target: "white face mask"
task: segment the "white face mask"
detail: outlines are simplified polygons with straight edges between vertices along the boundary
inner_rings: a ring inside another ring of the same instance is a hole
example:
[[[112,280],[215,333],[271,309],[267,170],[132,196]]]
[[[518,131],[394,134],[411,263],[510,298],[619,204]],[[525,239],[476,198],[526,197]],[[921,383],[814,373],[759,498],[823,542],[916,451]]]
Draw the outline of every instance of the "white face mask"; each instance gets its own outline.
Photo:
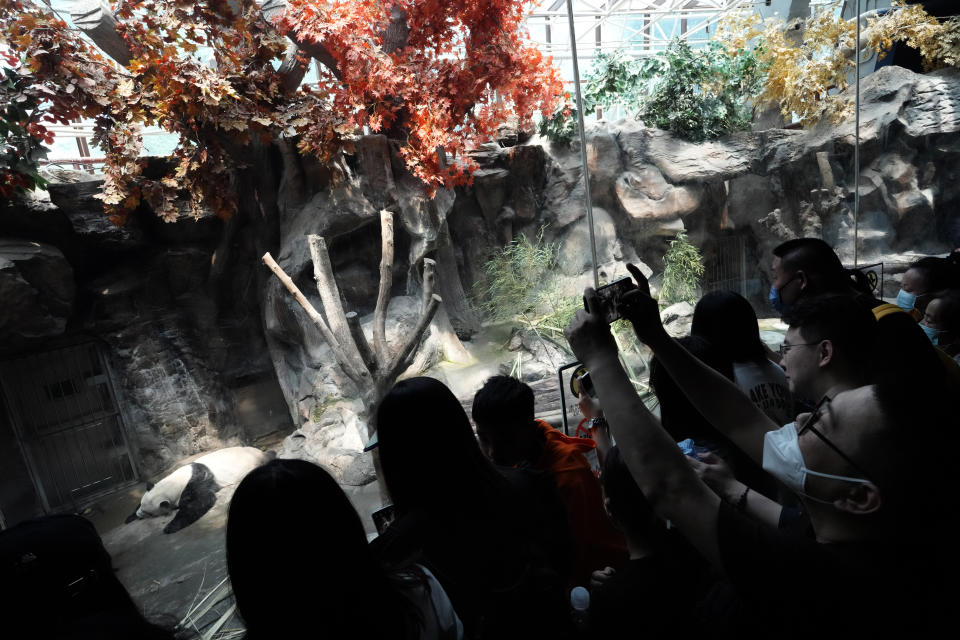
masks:
[[[766,433],[764,440],[762,467],[797,494],[821,503],[831,504],[831,502],[812,497],[804,493],[806,476],[811,475],[838,480],[865,484],[869,482],[865,479],[834,475],[812,471],[806,467],[798,441],[796,423],[792,422],[779,429]]]

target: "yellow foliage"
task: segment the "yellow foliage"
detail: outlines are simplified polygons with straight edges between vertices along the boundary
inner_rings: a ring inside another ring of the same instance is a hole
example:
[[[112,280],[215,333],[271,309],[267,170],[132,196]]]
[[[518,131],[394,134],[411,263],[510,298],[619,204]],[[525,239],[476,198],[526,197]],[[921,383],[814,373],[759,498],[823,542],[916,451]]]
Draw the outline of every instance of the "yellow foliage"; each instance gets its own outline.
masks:
[[[812,126],[825,116],[836,122],[853,115],[853,103],[837,94],[848,86],[848,75],[854,68],[856,45],[856,21],[838,18],[841,1],[818,5],[811,5],[811,16],[786,23],[774,18],[763,20],[760,15],[749,11],[730,12],[720,22],[715,37],[731,52],[755,46],[760,61],[768,65],[767,78],[760,100],[776,104],[787,121],[799,120],[804,126]],[[960,19],[954,18],[941,22],[927,14],[920,5],[905,6],[902,0],[894,0],[892,10],[870,21],[862,32],[863,46],[877,50],[882,58],[895,41],[901,41],[919,50],[928,69],[946,66],[960,66]]]
[[[926,69],[931,70],[948,66],[960,66],[960,19],[952,18],[942,23],[925,12],[921,5],[904,5],[902,0],[893,0],[892,11],[878,18],[870,20],[865,33],[867,46],[877,51],[880,58],[884,57],[895,42],[904,42],[909,46],[918,50],[921,55]]]

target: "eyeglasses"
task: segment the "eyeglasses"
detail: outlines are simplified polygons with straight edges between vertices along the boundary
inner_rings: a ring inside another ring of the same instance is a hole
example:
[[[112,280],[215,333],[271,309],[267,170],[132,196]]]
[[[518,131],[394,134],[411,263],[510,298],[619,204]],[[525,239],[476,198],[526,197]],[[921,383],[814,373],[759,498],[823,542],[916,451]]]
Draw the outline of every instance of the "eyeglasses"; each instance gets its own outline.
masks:
[[[828,396],[823,396],[804,423],[798,430],[798,438],[809,430],[849,464],[866,479],[870,479],[870,475],[849,457],[845,454],[820,431],[814,427],[815,423],[820,419],[824,411],[829,409],[829,403],[833,400]]]
[[[781,357],[788,353],[792,348],[800,346],[808,346],[819,345],[822,341],[811,343],[787,344],[785,343],[780,345],[779,350],[778,350]]]

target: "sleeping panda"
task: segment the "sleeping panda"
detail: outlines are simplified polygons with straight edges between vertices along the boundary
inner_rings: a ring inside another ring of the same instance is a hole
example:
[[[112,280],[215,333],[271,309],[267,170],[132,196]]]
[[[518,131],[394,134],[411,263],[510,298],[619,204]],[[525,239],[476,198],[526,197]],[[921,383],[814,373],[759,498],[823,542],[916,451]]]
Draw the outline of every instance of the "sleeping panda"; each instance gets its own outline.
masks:
[[[217,490],[238,483],[246,474],[275,457],[275,452],[267,453],[253,447],[229,447],[201,456],[191,463],[180,467],[155,484],[149,484],[138,509],[126,519],[127,524],[136,519],[167,515],[173,510],[177,510],[175,517],[164,527],[163,532],[169,534],[184,528],[196,521],[215,505]]]

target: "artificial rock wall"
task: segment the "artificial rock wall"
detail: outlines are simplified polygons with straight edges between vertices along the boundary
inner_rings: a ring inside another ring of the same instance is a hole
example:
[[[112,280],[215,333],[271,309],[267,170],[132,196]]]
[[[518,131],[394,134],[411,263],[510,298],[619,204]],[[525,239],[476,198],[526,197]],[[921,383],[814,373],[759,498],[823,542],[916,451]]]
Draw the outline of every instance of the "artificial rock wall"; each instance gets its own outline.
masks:
[[[122,229],[107,223],[93,198],[99,181],[67,171],[48,195],[8,204],[0,211],[0,358],[41,348],[51,340],[94,338],[108,345],[145,475],[155,473],[183,456],[279,430],[292,433],[283,443],[284,454],[308,457],[329,466],[343,483],[362,484],[373,478],[372,464],[358,451],[367,434],[355,391],[334,363],[329,349],[294,301],[259,262],[266,247],[319,308],[305,236],[312,232],[326,236],[346,309],[359,312],[368,327],[376,296],[380,242],[378,210],[389,207],[396,215],[396,251],[389,340],[402,336],[415,320],[423,257],[438,260],[438,288],[445,301],[411,373],[446,359],[469,359],[469,338],[481,322],[466,294],[478,279],[489,249],[545,226],[545,239],[561,243],[561,271],[574,281],[589,269],[590,254],[578,143],[565,148],[535,140],[486,145],[472,154],[479,166],[472,186],[428,196],[396,160],[395,145],[381,136],[365,136],[339,166],[339,179],[308,163],[299,169],[301,188],[280,188],[275,218],[219,220],[212,216],[166,224],[142,211]],[[622,261],[640,261],[659,273],[667,241],[684,228],[711,265],[724,238],[739,237],[746,243],[758,304],[765,298],[771,247],[787,238],[818,235],[834,245],[846,263],[853,262],[854,123],[822,124],[810,131],[774,129],[740,133],[714,142],[691,144],[632,120],[589,125],[587,145],[599,261],[608,277],[622,272]],[[889,66],[864,79],[862,88],[859,262],[885,261],[888,272],[902,270],[915,252],[939,253],[960,245],[960,81],[955,70],[922,75]],[[284,187],[292,182],[292,167],[274,157]],[[896,291],[896,278],[889,278],[886,294]]]

